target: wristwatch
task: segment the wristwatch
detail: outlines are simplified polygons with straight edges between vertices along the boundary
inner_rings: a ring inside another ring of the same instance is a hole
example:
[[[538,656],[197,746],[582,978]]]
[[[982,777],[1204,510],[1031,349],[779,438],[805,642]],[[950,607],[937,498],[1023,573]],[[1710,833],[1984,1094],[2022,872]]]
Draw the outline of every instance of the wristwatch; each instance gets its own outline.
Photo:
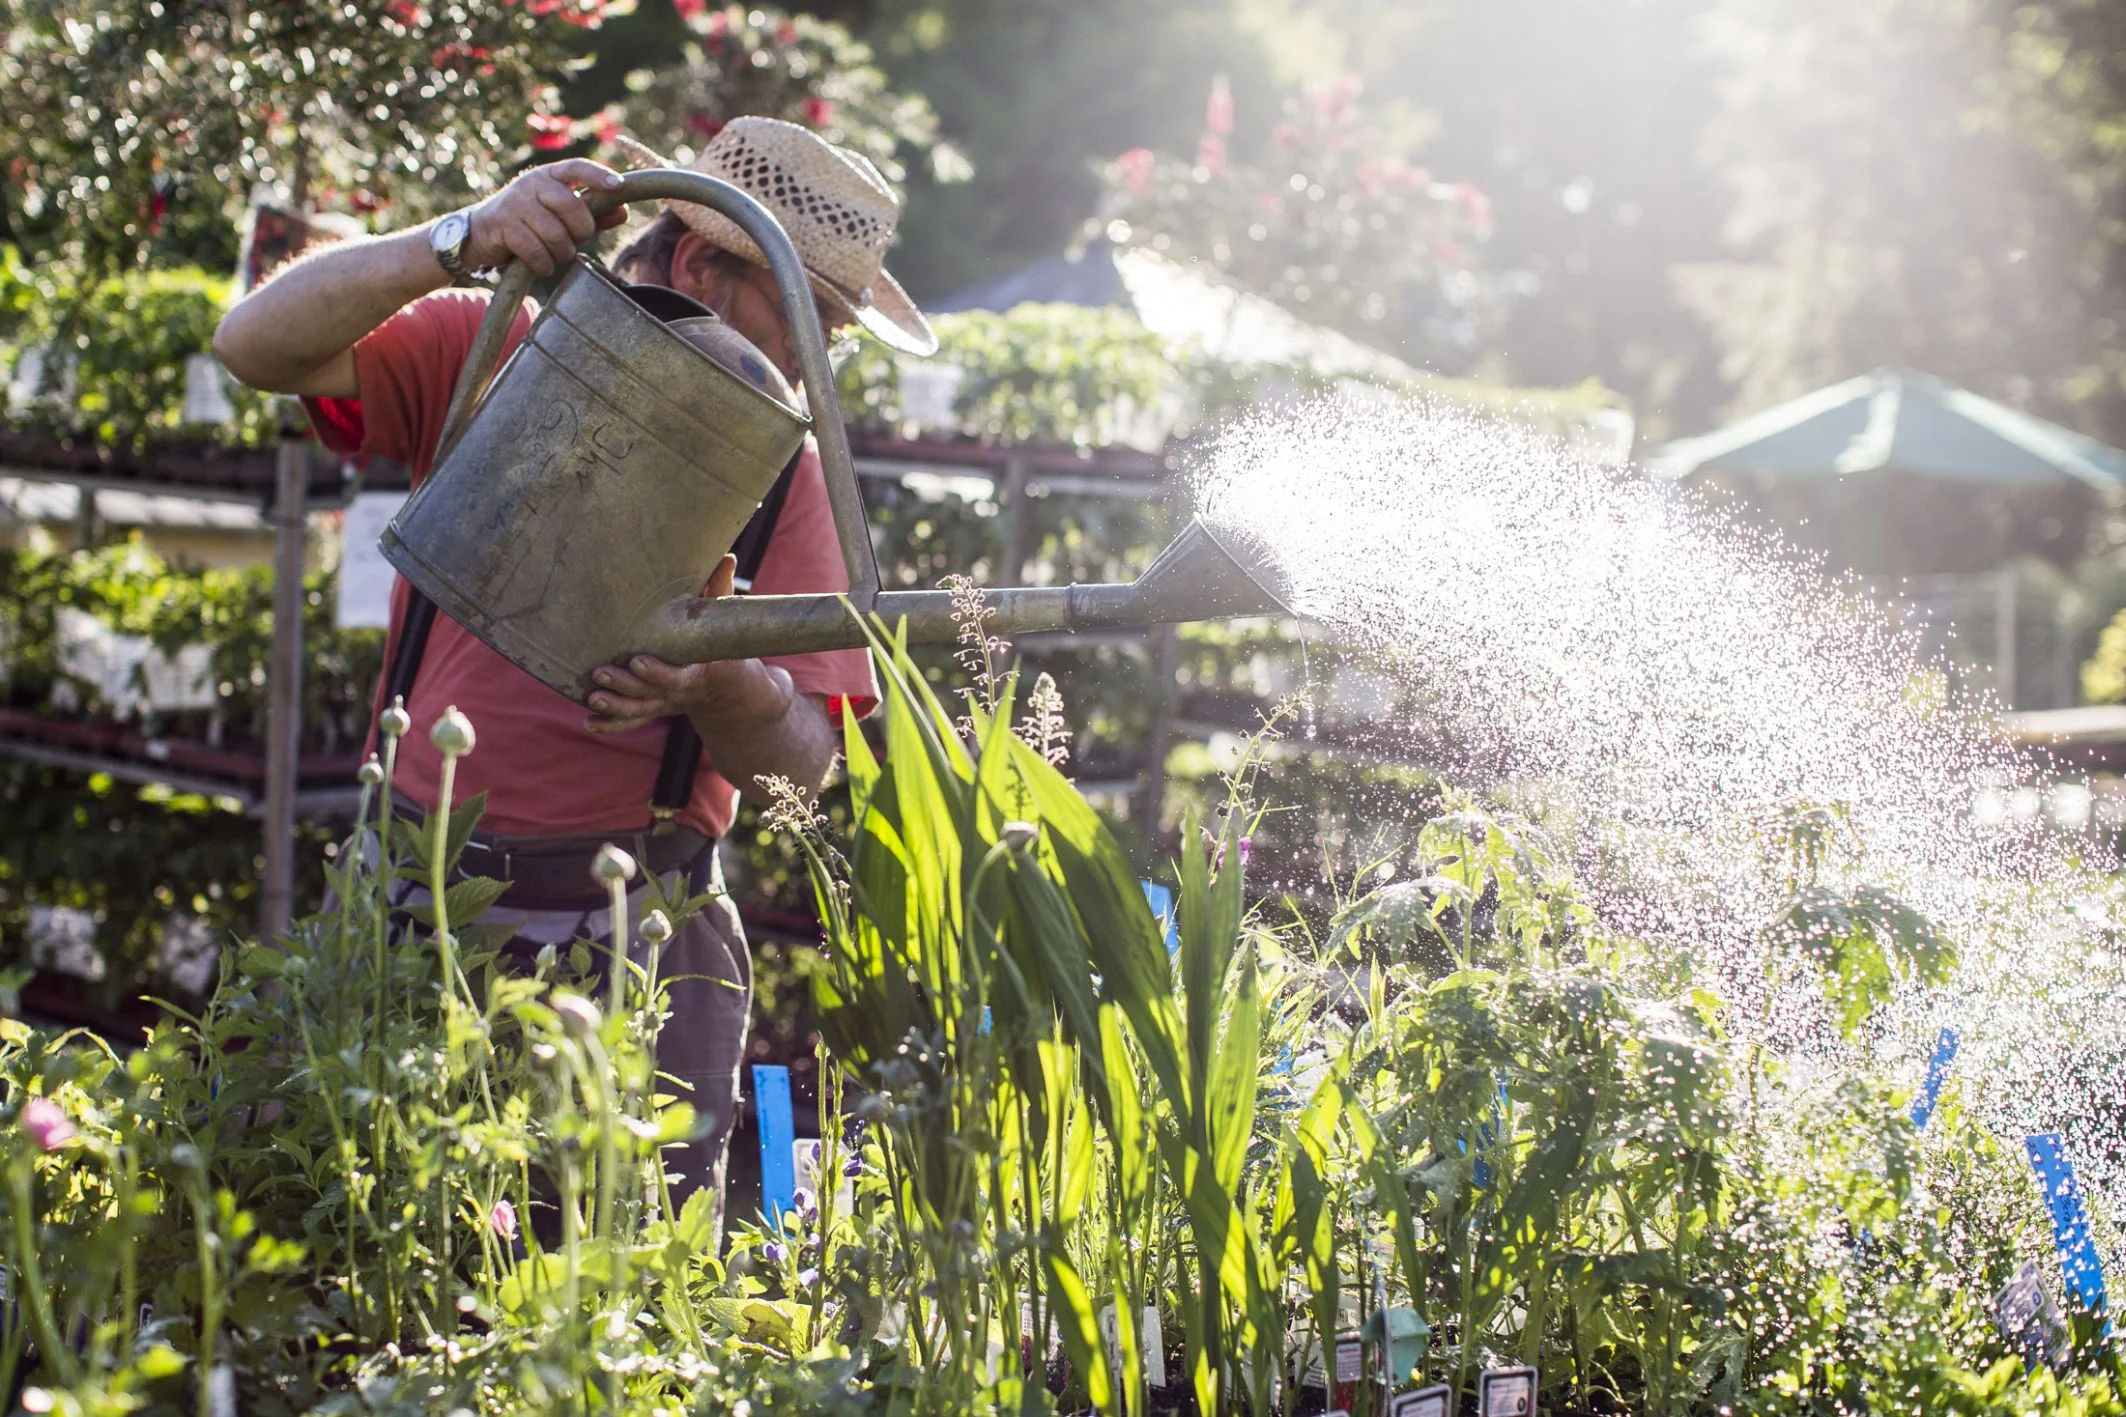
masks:
[[[448,213],[430,227],[429,240],[432,251],[440,266],[456,281],[471,279],[472,273],[461,259],[471,236],[470,214],[461,210]]]

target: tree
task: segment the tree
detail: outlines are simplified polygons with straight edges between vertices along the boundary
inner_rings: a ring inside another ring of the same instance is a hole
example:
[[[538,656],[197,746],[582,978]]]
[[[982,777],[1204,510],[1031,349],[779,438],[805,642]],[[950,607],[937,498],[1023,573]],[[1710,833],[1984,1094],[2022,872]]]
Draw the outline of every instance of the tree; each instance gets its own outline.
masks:
[[[0,72],[7,105],[0,146],[15,234],[44,255],[101,274],[161,256],[228,261],[235,218],[258,187],[281,188],[296,205],[314,200],[363,211],[396,204],[417,217],[483,190],[554,128],[552,84],[563,72],[582,33],[630,7],[633,0],[386,0],[381,5],[312,0],[207,5],[164,0],[0,0],[0,28],[8,37]]]
[[[2104,0],[1799,0],[1717,0],[1706,31],[1714,59],[1726,72],[1722,110],[1707,135],[1707,151],[1732,195],[1725,231],[1735,258],[1682,269],[1683,291],[1714,329],[1738,409],[1756,408],[1884,363],[1906,363],[2117,441],[2126,440],[2126,195],[2126,151],[2118,142],[2126,108],[2126,10]]]
[[[1227,152],[1237,124],[1233,100],[1223,77],[1213,83],[1203,132],[1188,158],[1161,157],[1138,147],[1106,166],[1110,239],[1137,242],[1212,266],[1244,287],[1381,348],[1433,365],[1466,363],[1479,346],[1485,287],[1475,274],[1477,247],[1491,235],[1490,199],[1472,184],[1439,181],[1388,140],[1380,126],[1363,121],[1356,75],[1309,83],[1300,96],[1286,99],[1258,164],[1234,161]]]
[[[711,9],[699,0],[687,0],[677,8],[687,30],[678,64],[631,69],[625,80],[626,96],[600,114],[600,136],[609,136],[617,125],[675,161],[690,162],[698,148],[735,116],[764,115],[810,126],[831,142],[862,152],[892,181],[906,180],[903,154],[917,156],[930,175],[943,182],[962,180],[970,169],[955,147],[939,137],[937,117],[924,97],[892,91],[868,48],[836,22],[735,5]]]

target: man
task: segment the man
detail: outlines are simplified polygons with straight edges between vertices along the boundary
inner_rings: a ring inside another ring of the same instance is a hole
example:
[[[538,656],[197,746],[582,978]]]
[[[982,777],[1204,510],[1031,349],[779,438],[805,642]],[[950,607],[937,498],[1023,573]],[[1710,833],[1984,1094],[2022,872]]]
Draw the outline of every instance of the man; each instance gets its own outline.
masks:
[[[867,656],[852,651],[681,667],[645,655],[597,670],[589,712],[507,662],[448,618],[436,614],[424,641],[409,586],[397,584],[385,661],[411,680],[405,706],[420,731],[454,703],[474,720],[480,749],[456,767],[459,799],[488,792],[483,831],[466,855],[470,870],[510,880],[511,888],[487,918],[516,924],[520,949],[610,933],[588,870],[598,844],[616,840],[677,894],[720,889],[713,844],[729,826],[740,789],[753,796],[773,777],[816,793],[833,767],[840,715],[867,713],[877,700]],[[579,159],[528,171],[483,203],[406,232],[336,245],[295,262],[232,308],[216,331],[215,352],[233,375],[255,388],[303,396],[326,446],[405,462],[417,480],[429,471],[450,393],[487,305],[484,292],[443,289],[456,279],[518,259],[547,276],[596,233],[625,219],[621,209],[594,219],[583,194],[617,186],[617,173]],[[793,124],[743,117],[711,141],[696,167],[747,189],[778,217],[805,263],[822,323],[831,330],[858,321],[897,348],[925,355],[936,347],[926,321],[881,265],[898,217],[898,199],[870,163]],[[675,1201],[706,1184],[720,1196],[750,1002],[750,959],[734,908],[721,898],[683,925],[661,954],[674,1015],[660,1038],[660,1068],[687,1083],[708,1135],[673,1157]],[[759,250],[729,219],[696,204],[674,203],[612,263],[623,280],[664,285],[713,309],[795,383],[800,375],[779,292]],[[789,479],[751,585],[762,592],[836,592],[848,589],[816,448],[808,441]],[[441,761],[422,730],[401,741],[395,789],[427,809],[435,804]],[[736,562],[727,555],[703,593],[731,594]],[[672,736],[682,721],[699,733],[699,750]],[[530,326],[520,313],[510,347]]]

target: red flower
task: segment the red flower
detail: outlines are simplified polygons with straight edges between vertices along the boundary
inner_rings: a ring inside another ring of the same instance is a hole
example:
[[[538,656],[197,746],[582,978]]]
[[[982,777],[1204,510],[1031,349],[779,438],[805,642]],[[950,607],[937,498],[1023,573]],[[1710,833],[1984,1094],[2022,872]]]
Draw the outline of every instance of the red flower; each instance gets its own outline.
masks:
[[[388,0],[385,9],[388,16],[403,26],[409,28],[415,28],[425,23],[426,17],[420,7],[411,0]]]
[[[776,31],[776,42],[785,47],[795,44],[799,36],[798,28],[793,20],[785,19],[778,27]]]
[[[706,113],[697,110],[688,113],[684,121],[684,125],[688,131],[704,138],[714,138],[725,126],[722,120],[717,119]]]
[[[674,8],[681,18],[691,23],[704,15],[707,9],[706,0],[673,0]]]
[[[816,96],[805,99],[803,106],[803,111],[805,122],[816,128],[824,127],[833,121],[835,109],[834,104],[829,100]]]
[[[610,107],[595,117],[594,124],[594,131],[599,143],[610,145],[621,135],[622,127],[617,110]]]
[[[729,11],[719,9],[709,16],[706,32],[710,38],[720,39],[729,31]]]
[[[527,126],[531,132],[530,145],[536,151],[553,151],[566,148],[573,139],[573,121],[565,115],[553,115],[534,113],[527,117]]]

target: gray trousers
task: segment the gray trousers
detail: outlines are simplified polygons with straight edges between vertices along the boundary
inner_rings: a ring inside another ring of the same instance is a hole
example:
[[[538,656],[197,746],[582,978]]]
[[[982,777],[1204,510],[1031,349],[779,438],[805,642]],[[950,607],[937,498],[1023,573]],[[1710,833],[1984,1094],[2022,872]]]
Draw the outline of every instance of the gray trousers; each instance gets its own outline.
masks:
[[[656,960],[657,976],[670,1008],[655,1043],[657,1068],[696,1111],[698,1137],[663,1152],[674,1208],[703,1186],[711,1189],[720,1223],[729,1137],[739,1104],[739,1080],[749,1027],[752,977],[750,953],[735,905],[726,893],[712,847],[693,864],[693,891],[715,891],[715,897],[677,927]],[[610,965],[611,909],[527,909],[512,907],[507,894],[482,917],[481,924],[514,926],[516,934],[499,956],[505,966],[527,973],[539,950],[550,943],[563,951],[576,939],[592,940],[594,967],[601,984]],[[430,899],[428,890],[403,877],[394,885],[394,906],[421,903]],[[650,894],[647,880],[631,891],[626,915],[638,925]],[[661,878],[669,899],[684,895],[677,870]],[[636,938],[629,953],[636,965],[649,966],[648,947]]]

